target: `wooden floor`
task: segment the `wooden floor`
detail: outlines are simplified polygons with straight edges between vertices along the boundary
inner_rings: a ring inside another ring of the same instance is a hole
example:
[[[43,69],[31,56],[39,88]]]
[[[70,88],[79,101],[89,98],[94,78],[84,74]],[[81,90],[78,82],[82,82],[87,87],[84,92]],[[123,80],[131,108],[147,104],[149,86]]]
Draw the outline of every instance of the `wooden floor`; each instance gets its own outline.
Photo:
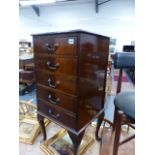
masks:
[[[100,155],[112,155],[113,145],[113,140],[114,136],[110,133],[112,133],[111,130],[112,129],[106,129],[104,128],[102,135],[102,144],[100,150]],[[135,153],[135,139],[134,139],[132,140],[131,140],[128,142],[124,144],[119,147],[118,155],[134,155]],[[129,135],[134,134],[132,133],[127,134],[126,132],[122,132],[121,139],[121,140],[128,136]]]

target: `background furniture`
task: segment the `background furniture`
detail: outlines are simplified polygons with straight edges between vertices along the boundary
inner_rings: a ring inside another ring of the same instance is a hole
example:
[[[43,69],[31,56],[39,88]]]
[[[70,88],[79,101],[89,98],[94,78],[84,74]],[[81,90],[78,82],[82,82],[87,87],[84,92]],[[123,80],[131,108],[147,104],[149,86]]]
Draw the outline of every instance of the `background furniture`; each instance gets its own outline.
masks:
[[[23,40],[19,41],[19,52],[26,52],[26,51],[30,46],[31,48],[31,42],[24,40],[25,41],[21,41]]]
[[[133,68],[129,68],[131,69],[126,69],[126,72],[134,84],[135,82],[135,69]],[[123,52],[135,52],[135,45],[124,45],[123,48]]]
[[[125,52],[135,52],[135,45],[123,45],[123,49],[121,49]]]
[[[107,71],[108,56],[109,46],[109,38],[107,37],[80,30],[73,31],[58,33],[52,33],[33,35],[34,46],[35,66],[36,73],[37,91],[37,101],[38,119],[42,128],[45,141],[46,138],[46,133],[44,123],[44,118],[48,118],[54,122],[58,124],[67,130],[69,135],[72,140],[74,148],[74,154],[76,155],[83,136],[86,128],[90,122],[103,112],[105,92],[106,77]]]
[[[19,40],[19,93],[20,95],[24,95],[27,91],[28,92],[30,93],[34,87],[35,80],[34,73],[34,63],[33,54],[33,50],[31,46],[31,42],[25,40],[21,40],[20,42]]]
[[[20,83],[19,88],[19,93],[20,95],[24,95],[27,92],[31,92],[34,86],[35,81],[34,68],[34,59],[27,59],[23,60],[19,60],[19,85]]]
[[[114,121],[113,126],[113,130],[112,134],[115,133],[113,147],[113,155],[117,155],[119,146],[127,142],[133,138],[134,138],[134,135],[132,135],[126,139],[120,142],[121,129],[121,125],[124,124],[126,124],[133,128],[134,128],[135,118],[135,93],[134,91],[130,91],[120,92],[121,91],[122,73],[123,69],[129,68],[128,69],[132,68],[132,70],[135,66],[135,54],[131,52],[122,52],[120,53],[116,53],[114,59],[114,66],[116,69],[120,69],[118,81],[117,92],[117,94],[114,100],[115,110]],[[102,147],[105,147],[102,145],[103,141],[101,144],[101,155],[102,155]]]
[[[34,59],[32,58],[30,59],[19,59],[19,68],[25,70],[34,70]]]

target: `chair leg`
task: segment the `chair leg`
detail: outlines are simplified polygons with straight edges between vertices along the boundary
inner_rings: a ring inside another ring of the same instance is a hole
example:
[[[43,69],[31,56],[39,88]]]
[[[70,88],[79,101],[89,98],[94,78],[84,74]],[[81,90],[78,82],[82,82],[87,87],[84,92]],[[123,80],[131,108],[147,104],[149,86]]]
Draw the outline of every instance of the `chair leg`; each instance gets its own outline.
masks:
[[[97,120],[97,124],[96,128],[95,135],[97,141],[101,141],[101,137],[99,137],[98,133],[99,135],[99,130],[103,120],[105,114],[104,110],[103,113],[99,116]]]
[[[113,155],[117,155],[119,146],[120,141],[119,143],[120,139],[121,131],[121,127],[123,119],[123,112],[121,111],[117,111],[116,114],[116,120],[115,118],[116,122],[115,125],[115,129],[114,133],[115,131],[114,144],[113,151]]]
[[[116,106],[115,108],[114,113],[113,126],[112,132],[113,131],[114,132],[116,128],[117,115],[118,110]]]

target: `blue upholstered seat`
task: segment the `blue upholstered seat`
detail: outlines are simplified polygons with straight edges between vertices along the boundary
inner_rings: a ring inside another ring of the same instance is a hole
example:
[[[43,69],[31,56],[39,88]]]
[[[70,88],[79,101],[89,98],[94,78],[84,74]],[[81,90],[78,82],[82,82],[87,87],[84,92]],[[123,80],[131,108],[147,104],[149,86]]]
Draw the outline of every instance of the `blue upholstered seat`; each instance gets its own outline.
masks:
[[[134,91],[128,92],[130,91],[125,91],[127,92],[122,92],[118,94],[115,98],[114,103],[117,108],[121,110],[128,116],[134,120],[135,120],[135,93]]]

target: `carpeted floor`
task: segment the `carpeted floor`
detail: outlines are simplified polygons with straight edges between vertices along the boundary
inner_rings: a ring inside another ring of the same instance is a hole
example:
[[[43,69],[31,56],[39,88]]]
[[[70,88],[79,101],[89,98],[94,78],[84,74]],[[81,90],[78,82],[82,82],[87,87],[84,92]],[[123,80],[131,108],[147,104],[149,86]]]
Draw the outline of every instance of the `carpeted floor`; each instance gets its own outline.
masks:
[[[129,76],[126,74],[127,73],[123,71],[123,75],[122,86],[121,91],[133,91],[135,87]],[[111,74],[112,78],[112,83],[111,94],[109,95],[116,95],[117,86],[117,82],[118,78],[119,70],[115,70],[117,69],[113,70]]]
[[[129,82],[130,80],[130,79],[126,73],[127,72],[123,71],[122,80],[122,82]],[[114,73],[113,77],[113,81],[118,81],[119,74],[119,70],[116,70],[116,69],[112,71],[114,72],[113,75]]]
[[[27,101],[32,100],[32,103],[36,104],[37,103],[36,100],[36,89],[33,89],[31,93],[26,93],[25,95],[21,95],[19,96],[19,100]]]

